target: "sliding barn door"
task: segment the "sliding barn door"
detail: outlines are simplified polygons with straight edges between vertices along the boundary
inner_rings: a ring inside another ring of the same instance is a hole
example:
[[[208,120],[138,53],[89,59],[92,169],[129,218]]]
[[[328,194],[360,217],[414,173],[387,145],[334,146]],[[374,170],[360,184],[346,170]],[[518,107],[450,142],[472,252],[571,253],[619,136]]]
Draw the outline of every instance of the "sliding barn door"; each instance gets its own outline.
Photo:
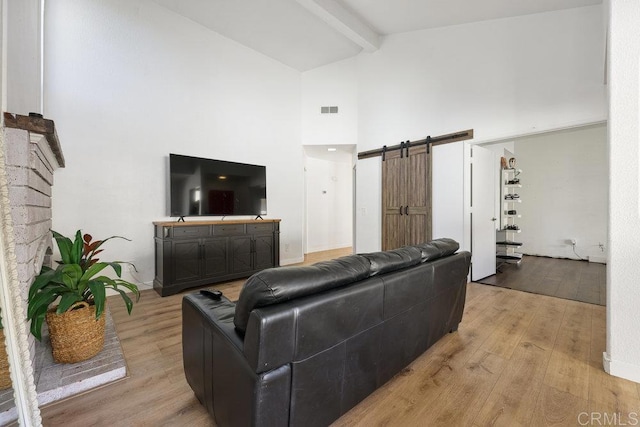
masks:
[[[400,247],[404,245],[405,238],[404,233],[406,227],[406,223],[404,213],[402,210],[406,204],[406,194],[404,190],[405,177],[404,164],[404,157],[401,158],[399,149],[386,154],[382,162],[382,250],[386,250]]]
[[[382,164],[382,250],[394,249],[402,246],[420,243],[430,240],[431,236],[431,194],[430,155],[425,145],[413,148],[393,151],[386,154]]]
[[[431,239],[431,182],[429,153],[427,153],[427,146],[423,145],[418,147],[409,149],[409,156],[405,159],[406,167],[406,178],[407,198],[406,203],[408,207],[406,210],[407,230],[406,245],[422,243]]]

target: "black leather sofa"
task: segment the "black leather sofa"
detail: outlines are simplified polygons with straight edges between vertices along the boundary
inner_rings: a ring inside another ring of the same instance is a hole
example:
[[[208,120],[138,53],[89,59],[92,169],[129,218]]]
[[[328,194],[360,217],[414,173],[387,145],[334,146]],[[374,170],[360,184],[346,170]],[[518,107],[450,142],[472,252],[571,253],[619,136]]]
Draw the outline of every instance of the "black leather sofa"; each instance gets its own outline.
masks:
[[[451,239],[439,239],[423,244],[389,251],[348,256],[310,266],[273,268],[261,271],[247,280],[236,304],[223,297],[218,301],[196,292],[183,297],[183,355],[186,378],[198,399],[221,426],[327,426],[398,373],[445,334],[456,330],[462,317],[470,259],[469,251],[457,252],[459,245]]]

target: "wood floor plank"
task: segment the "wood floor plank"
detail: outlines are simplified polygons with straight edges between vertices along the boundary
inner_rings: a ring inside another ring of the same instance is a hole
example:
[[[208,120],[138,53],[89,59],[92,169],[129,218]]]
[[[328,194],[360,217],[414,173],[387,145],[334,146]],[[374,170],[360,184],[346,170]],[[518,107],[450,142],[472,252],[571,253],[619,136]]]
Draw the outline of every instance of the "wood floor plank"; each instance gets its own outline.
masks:
[[[528,294],[519,292],[513,294],[512,305],[500,322],[495,324],[491,335],[483,344],[481,348],[488,352],[498,355],[506,359],[509,359],[532,320],[539,305],[536,298]]]
[[[597,412],[603,412],[625,414],[629,414],[636,411],[640,417],[640,401],[636,383],[609,375],[602,370],[591,366],[590,369],[589,395],[590,411]],[[631,424],[618,424],[621,425],[633,425]]]
[[[519,345],[505,370],[500,377],[496,385],[492,390],[483,407],[475,421],[475,425],[484,426],[528,426],[535,412],[537,400],[551,354],[551,349],[547,349],[526,341],[522,341]]]
[[[447,392],[440,396],[439,402],[434,402],[434,406],[423,406],[420,415],[422,425],[447,426],[462,426],[471,425],[477,414],[482,408],[490,392],[493,388],[506,364],[506,359],[479,349],[465,365],[464,370],[456,375],[447,388]]]
[[[555,344],[559,329],[566,310],[566,305],[561,299],[544,296],[536,296],[541,305],[531,323],[522,336],[521,342],[528,342],[534,345],[545,349],[552,350]]]
[[[572,394],[561,391],[546,385],[542,385],[536,404],[536,408],[533,415],[530,425],[532,427],[555,426],[569,426],[574,427],[579,425],[578,420],[581,413],[589,410],[589,402]]]
[[[606,350],[606,310],[604,306],[591,306],[592,312],[592,320],[590,350],[590,365],[596,368],[601,368],[603,364],[603,354]]]
[[[590,305],[583,306],[581,302],[567,301],[567,306],[554,348],[545,379],[545,384],[551,386],[560,391],[570,393],[586,401],[588,400],[589,371],[592,311]]]

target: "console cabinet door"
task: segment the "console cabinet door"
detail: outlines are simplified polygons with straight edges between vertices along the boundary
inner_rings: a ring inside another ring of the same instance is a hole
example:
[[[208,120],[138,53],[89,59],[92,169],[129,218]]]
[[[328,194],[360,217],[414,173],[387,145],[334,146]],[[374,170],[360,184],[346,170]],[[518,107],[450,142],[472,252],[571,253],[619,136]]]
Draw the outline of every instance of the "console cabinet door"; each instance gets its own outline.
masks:
[[[172,252],[173,256],[172,271],[172,283],[181,283],[199,279],[201,275],[200,248],[200,238],[193,240],[181,240],[172,242]]]
[[[203,266],[202,266],[204,278],[211,277],[222,276],[228,273],[229,269],[229,262],[227,254],[228,238],[213,238],[211,239],[205,239],[202,244],[203,257],[202,255]]]
[[[251,236],[235,236],[228,239],[231,247],[231,272],[234,273],[248,272],[253,270],[252,261],[252,240]]]
[[[259,270],[274,267],[274,241],[273,232],[268,234],[254,236],[254,269]]]

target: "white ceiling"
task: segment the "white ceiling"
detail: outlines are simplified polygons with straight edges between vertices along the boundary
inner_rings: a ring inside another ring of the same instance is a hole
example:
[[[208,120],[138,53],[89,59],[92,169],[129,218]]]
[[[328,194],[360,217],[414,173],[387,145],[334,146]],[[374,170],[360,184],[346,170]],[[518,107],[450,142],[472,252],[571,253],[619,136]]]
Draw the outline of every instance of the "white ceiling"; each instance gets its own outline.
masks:
[[[370,52],[378,48],[386,35],[437,27],[600,4],[602,0],[376,0],[152,0],[163,6],[220,34],[300,71],[304,71],[354,56],[364,50]]]

